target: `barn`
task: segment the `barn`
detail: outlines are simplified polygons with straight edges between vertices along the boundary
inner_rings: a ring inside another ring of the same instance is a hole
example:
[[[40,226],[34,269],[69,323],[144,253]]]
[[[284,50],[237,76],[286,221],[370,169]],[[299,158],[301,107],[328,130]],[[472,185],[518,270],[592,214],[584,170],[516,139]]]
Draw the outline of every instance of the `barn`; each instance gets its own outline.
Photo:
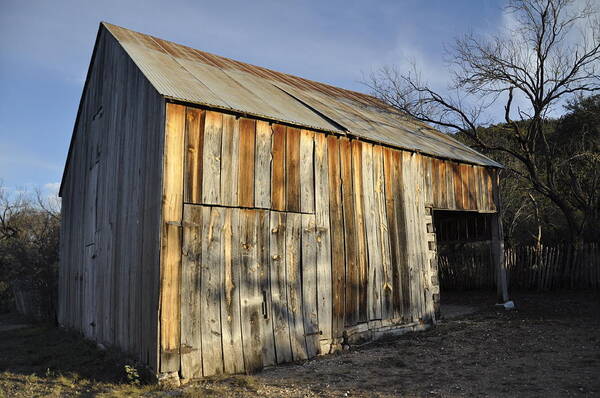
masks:
[[[250,373],[267,366],[310,358],[336,351],[344,344],[433,326],[438,315],[439,292],[436,253],[436,224],[450,240],[461,239],[461,230],[488,240],[500,281],[504,281],[501,255],[502,237],[498,214],[498,163],[426,125],[393,111],[371,96],[224,58],[101,22],[84,87],[61,184],[62,210],[59,286],[59,323],[97,342],[118,348],[147,366],[158,376],[188,379],[221,374]]]

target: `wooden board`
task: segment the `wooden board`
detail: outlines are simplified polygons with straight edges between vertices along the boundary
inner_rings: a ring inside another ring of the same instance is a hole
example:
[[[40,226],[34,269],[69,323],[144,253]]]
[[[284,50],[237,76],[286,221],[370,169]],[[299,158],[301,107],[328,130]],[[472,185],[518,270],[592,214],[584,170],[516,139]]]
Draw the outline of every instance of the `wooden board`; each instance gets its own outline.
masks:
[[[286,136],[287,135],[286,126],[278,124],[273,124],[272,151],[272,158],[271,193],[271,204],[273,209],[276,210],[282,211],[286,209]]]
[[[188,107],[186,110],[186,130],[185,134],[186,140],[185,144],[186,150],[186,161],[184,188],[184,201],[191,203],[200,203],[202,198],[202,180],[203,150],[205,111],[198,109]]]
[[[332,332],[333,338],[339,338],[342,336],[345,324],[345,304],[344,306],[346,283],[346,274],[344,244],[344,239],[341,238],[345,235],[344,222],[344,216],[342,204],[342,180],[340,174],[340,151],[339,140],[334,136],[327,136],[327,152],[329,199],[329,207],[331,234],[331,263],[332,285]],[[351,154],[348,148],[348,154]]]
[[[238,189],[239,201],[239,206],[246,207],[254,207],[254,181],[255,159],[256,122],[252,119],[240,118],[239,173]]]
[[[300,130],[296,128],[288,127],[286,137],[286,152],[285,156],[286,176],[286,210],[293,212],[300,212],[301,208],[300,207]]]
[[[296,213],[288,213],[286,219],[286,263],[288,306],[288,320],[293,361],[308,359],[303,319],[301,272],[301,215]]]
[[[183,228],[182,267],[181,294],[185,299],[181,301],[181,376],[186,379],[202,377],[201,336],[201,283],[202,244],[201,240],[202,234],[202,208],[198,206],[184,205]]]
[[[381,319],[393,319],[393,313],[392,266],[391,261],[390,234],[388,223],[387,210],[385,197],[386,189],[384,174],[383,146],[373,146],[374,189],[375,197],[375,210],[376,216],[378,245],[381,251],[381,255],[382,263],[379,289],[381,296]]]
[[[201,302],[202,357],[203,371],[204,377],[223,373],[222,329],[221,324],[221,288],[223,284],[222,265],[222,241],[221,237],[223,228],[225,209],[217,207],[202,207],[202,219],[203,223],[202,236]]]
[[[381,319],[382,314],[381,309],[381,295],[383,264],[381,242],[379,238],[378,217],[376,210],[374,179],[373,145],[366,143],[362,143],[362,169],[364,208],[363,213],[366,235],[368,259],[368,277],[366,285],[367,291],[367,312],[369,321]]]
[[[263,368],[261,327],[262,307],[262,296],[260,289],[257,242],[257,212],[254,210],[240,209],[239,238],[234,240],[238,243],[241,254],[240,266],[241,270],[240,295],[242,332],[245,370],[249,375]]]
[[[300,211],[304,213],[314,213],[315,209],[315,197],[314,162],[314,132],[304,129],[300,131],[300,157],[299,161],[300,183]]]
[[[357,324],[359,317],[359,273],[358,260],[356,222],[356,216],[354,204],[354,199],[353,178],[354,178],[352,166],[352,151],[351,142],[345,138],[339,139],[339,159],[341,170],[341,180],[343,215],[343,221],[340,232],[344,234],[344,247],[341,253],[345,253],[345,273],[344,277],[340,277],[345,286],[345,292],[339,294],[345,298],[345,306],[342,302],[341,308],[345,308],[345,325],[351,326]],[[344,272],[343,264],[338,273]]]
[[[180,340],[179,299],[181,256],[181,219],[183,211],[183,165],[185,114],[185,107],[180,105],[167,104],[165,139],[162,216],[163,224],[161,241],[160,328],[160,371],[165,372],[178,371],[180,365],[179,348]]]
[[[259,291],[261,295],[261,308],[262,310],[260,318],[262,357],[263,366],[270,366],[276,364],[275,344],[274,340],[271,291],[270,284],[270,212],[265,210],[261,210],[257,212],[257,259]]]
[[[407,266],[406,261],[405,226],[405,219],[402,199],[401,160],[399,151],[387,148],[384,149],[385,201],[390,243],[390,248],[392,280],[392,317],[396,319],[403,317],[405,301],[407,303],[408,298],[404,290],[406,282],[406,272],[403,268]]]
[[[293,360],[290,342],[290,337],[288,308],[287,289],[286,252],[286,214],[278,212],[270,212],[270,273],[272,308],[271,312],[273,321],[273,328],[275,348],[277,363],[282,363],[289,362]]]
[[[237,241],[240,221],[239,209],[224,209],[224,222],[222,232],[222,245],[223,283],[221,287],[221,298],[220,302],[222,333],[223,359],[224,371],[227,374],[241,373],[245,372],[244,363],[244,356],[242,348],[242,339],[240,297],[241,271],[240,267],[241,255]]]
[[[316,356],[320,351],[320,335],[318,315],[317,284],[316,253],[316,232],[315,215],[302,214],[301,219],[302,226],[301,235],[301,262],[302,302],[304,326],[304,332],[308,359]]]
[[[239,119],[232,115],[223,114],[223,129],[221,155],[221,168],[220,191],[221,204],[228,206],[238,206],[238,200],[239,158],[240,132],[240,126]]]
[[[332,266],[330,224],[329,209],[330,197],[328,187],[329,183],[328,178],[328,160],[327,137],[323,134],[315,134],[315,149],[314,153],[315,175],[315,211],[316,233],[316,251],[318,315],[319,327],[321,333],[321,352],[328,352],[327,344],[331,343],[332,335],[332,303],[333,299],[332,278]]]
[[[205,116],[205,126],[203,144],[202,182],[202,203],[207,204],[221,204],[220,192],[221,188],[221,149],[223,122],[223,113],[211,111],[206,111]]]
[[[269,209],[271,206],[271,152],[272,144],[271,139],[272,133],[270,123],[262,121],[256,121],[256,141],[254,193],[255,199],[255,207]]]
[[[354,205],[356,234],[357,258],[357,269],[358,303],[358,314],[355,322],[364,322],[368,321],[367,305],[367,292],[368,288],[367,281],[368,262],[367,253],[366,230],[364,216],[364,209],[366,208],[364,204],[363,173],[363,154],[362,156],[363,147],[361,141],[351,141],[352,147],[352,161],[353,183]]]

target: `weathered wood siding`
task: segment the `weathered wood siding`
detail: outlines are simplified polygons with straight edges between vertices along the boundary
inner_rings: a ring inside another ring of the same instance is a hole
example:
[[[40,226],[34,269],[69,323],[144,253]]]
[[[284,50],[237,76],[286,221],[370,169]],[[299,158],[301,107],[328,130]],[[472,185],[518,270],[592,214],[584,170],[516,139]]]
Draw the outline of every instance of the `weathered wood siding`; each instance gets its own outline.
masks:
[[[158,370],[158,305],[162,162],[165,103],[112,36],[101,28],[83,94],[71,148],[61,190],[62,202],[62,215],[59,284],[59,324],[81,331],[86,337],[109,346],[116,346],[140,361]]]
[[[453,161],[424,156],[420,156],[425,180],[424,192],[426,204],[436,209],[463,210],[487,212],[495,212],[496,208],[492,192],[492,185],[495,169],[481,166],[460,163]]]
[[[160,326],[169,337],[161,338],[162,354],[180,352],[183,377],[197,377],[223,373],[252,372],[268,365],[313,357],[339,347],[344,334],[351,340],[368,332],[375,335],[403,326],[416,327],[433,319],[439,292],[431,223],[431,208],[494,212],[491,180],[493,172],[483,167],[461,164],[357,140],[178,104],[168,104],[167,126],[179,126],[176,134],[183,134],[184,148],[179,147],[180,137],[175,139],[181,160],[166,161],[165,166],[182,172],[183,212],[183,258],[173,258],[163,269],[182,266],[181,275],[174,273],[162,284],[163,297],[181,297],[181,324]],[[161,316],[161,322],[179,322],[171,309]],[[176,371],[175,360],[165,370]],[[181,122],[170,122],[174,116]]]

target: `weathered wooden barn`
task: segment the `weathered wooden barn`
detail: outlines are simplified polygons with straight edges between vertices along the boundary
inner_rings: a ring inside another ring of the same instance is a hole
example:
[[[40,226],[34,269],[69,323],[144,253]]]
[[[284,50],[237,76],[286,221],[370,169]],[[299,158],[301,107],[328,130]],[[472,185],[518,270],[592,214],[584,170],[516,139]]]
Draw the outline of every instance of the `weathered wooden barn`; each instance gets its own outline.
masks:
[[[75,125],[61,187],[62,213],[59,295],[59,323],[82,332],[87,338],[122,349],[160,374],[173,374],[185,378],[254,371],[263,367],[308,358],[338,349],[340,344],[400,331],[424,329],[435,321],[439,292],[432,216],[442,210],[444,225],[467,226],[469,219],[479,220],[479,226],[499,247],[497,163],[428,126],[393,112],[373,97],[220,57],[102,22],[99,30]]]

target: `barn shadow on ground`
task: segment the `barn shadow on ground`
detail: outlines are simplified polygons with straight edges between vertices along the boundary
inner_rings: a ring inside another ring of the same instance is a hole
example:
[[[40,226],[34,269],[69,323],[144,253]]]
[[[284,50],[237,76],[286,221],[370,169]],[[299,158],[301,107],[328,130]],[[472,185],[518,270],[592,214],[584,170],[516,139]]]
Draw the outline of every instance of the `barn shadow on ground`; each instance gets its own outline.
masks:
[[[1,314],[0,319],[0,363],[0,372],[7,372],[12,374],[41,377],[48,376],[60,376],[74,380],[81,379],[109,383],[119,383],[129,381],[125,366],[134,364],[126,360],[118,351],[98,349],[95,344],[82,338],[79,334],[62,330],[49,323],[31,323],[27,320],[13,314]]]
[[[48,394],[58,390],[63,395],[108,393],[114,397],[113,390],[126,391],[132,396],[216,397],[220,396],[237,397],[281,396],[290,397],[320,396],[324,397],[463,396],[594,396],[600,394],[600,334],[600,293],[595,291],[513,292],[512,296],[518,308],[512,312],[495,307],[495,291],[447,291],[442,296],[442,305],[475,308],[476,312],[447,316],[435,329],[353,346],[347,351],[302,362],[277,366],[251,376],[224,376],[195,382],[174,390],[163,390],[157,387],[130,387],[124,362],[111,351],[102,351],[78,336],[50,326],[41,325],[0,332],[0,392],[16,397]],[[58,384],[63,390],[50,389]],[[31,386],[31,380],[37,380],[37,385]]]

